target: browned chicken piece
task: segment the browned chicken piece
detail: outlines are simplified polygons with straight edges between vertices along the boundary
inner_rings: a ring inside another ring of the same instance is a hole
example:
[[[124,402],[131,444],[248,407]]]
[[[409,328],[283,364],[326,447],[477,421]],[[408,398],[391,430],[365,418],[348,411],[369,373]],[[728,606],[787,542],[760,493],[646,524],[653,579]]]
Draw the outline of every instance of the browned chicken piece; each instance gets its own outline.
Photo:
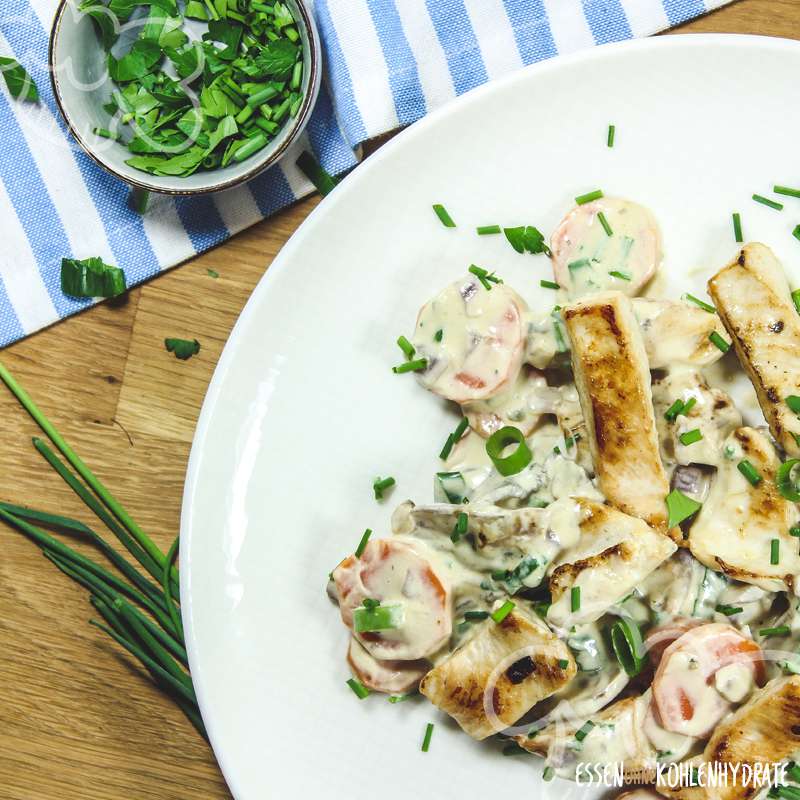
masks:
[[[550,578],[551,603],[546,617],[551,624],[564,628],[597,620],[606,610],[639,585],[654,570],[676,550],[675,544],[668,538],[648,526],[643,520],[623,513],[609,506],[584,499],[577,499],[580,509],[580,535],[576,544],[563,551],[554,563]],[[573,611],[572,598],[573,589],[580,591],[580,602],[577,609]]]
[[[626,781],[648,775],[655,762],[656,752],[644,732],[644,720],[649,703],[649,695],[628,697],[615,702],[586,719],[553,722],[533,735],[521,734],[513,737],[518,745],[529,752],[546,757],[549,763],[557,769],[570,770],[580,761],[586,764],[599,763],[621,763]],[[575,734],[581,728],[585,733],[578,751],[574,750]]]
[[[498,624],[488,618],[465,644],[451,654],[426,675],[420,686],[420,692],[434,704],[454,718],[466,733],[479,741],[513,724],[540,700],[551,695],[570,681],[576,673],[576,665],[568,647],[542,624],[517,607]]]
[[[774,447],[766,435],[752,428],[742,427],[737,429],[724,440],[723,451],[726,457],[721,460],[708,494],[689,531],[688,545],[695,558],[707,567],[726,574],[730,578],[758,586],[768,591],[793,591],[796,577],[800,572],[800,559],[796,538],[789,533],[800,517],[797,506],[783,497],[775,486],[775,477],[780,461]],[[749,461],[762,479],[754,487],[737,467],[744,460]],[[776,546],[778,551],[775,559],[773,550]]]
[[[781,265],[769,248],[759,243],[752,243],[743,247],[736,259],[713,276],[708,283],[708,291],[733,342],[738,358],[753,384],[763,413],[777,442],[792,456],[800,456],[800,446],[796,437],[800,435],[800,417],[786,405],[786,397],[800,394],[800,317],[792,304],[789,286]]]
[[[771,765],[780,762],[800,750],[800,675],[775,678],[761,689],[755,692],[749,700],[718,725],[706,746],[701,762],[732,765],[728,775],[728,785],[709,787],[687,787],[673,791],[664,785],[658,786],[660,793],[675,800],[748,800],[758,794],[757,787],[733,780],[732,767],[738,764],[740,772],[743,765],[767,764]]]
[[[562,313],[571,342],[572,364],[600,489],[611,504],[627,514],[641,518],[658,530],[666,533],[667,517],[665,498],[669,491],[668,477],[662,464],[653,407],[649,367],[642,336],[629,299],[619,292],[604,292],[565,307]]]

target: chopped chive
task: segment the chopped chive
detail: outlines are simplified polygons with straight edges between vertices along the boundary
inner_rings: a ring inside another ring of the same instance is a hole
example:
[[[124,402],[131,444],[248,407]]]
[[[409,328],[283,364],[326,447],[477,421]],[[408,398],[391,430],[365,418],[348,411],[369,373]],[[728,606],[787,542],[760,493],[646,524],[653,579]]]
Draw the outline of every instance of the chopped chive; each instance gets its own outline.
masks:
[[[589,266],[591,262],[590,262],[588,258],[582,258],[568,263],[568,269],[571,271]]]
[[[584,724],[575,734],[575,738],[578,742],[582,742],[595,726],[595,724],[591,720],[587,720]]]
[[[467,417],[462,417],[454,433],[454,437],[456,441],[460,440],[467,428],[469,423]]]
[[[788,625],[779,625],[781,626],[763,628],[759,630],[759,635],[763,637],[782,636],[786,636],[790,634],[791,630]]]
[[[434,204],[432,207],[438,218],[445,227],[452,228],[457,226],[445,208],[442,204]]]
[[[701,503],[689,497],[678,490],[674,489],[666,496],[665,501],[668,512],[668,528],[673,528],[696,513],[703,507]]]
[[[770,543],[770,565],[776,565],[780,563],[780,539],[772,539]]]
[[[773,186],[773,192],[780,195],[789,196],[797,198],[800,198],[800,189],[796,189],[778,185]]]
[[[371,692],[355,678],[351,678],[346,681],[347,684],[356,696],[361,700],[365,699]]]
[[[644,645],[639,627],[632,618],[621,618],[611,627],[611,642],[616,658],[628,676],[633,677],[640,673],[646,658]]]
[[[699,429],[694,429],[680,434],[679,439],[683,445],[689,445],[697,442],[703,439],[703,435]]]
[[[800,396],[794,395],[790,395],[785,398],[785,402],[791,411],[797,414],[800,414]]]
[[[439,329],[435,332],[434,337],[434,341],[439,342],[441,342],[443,338],[443,329]]]
[[[800,526],[794,526],[789,529],[789,534],[794,537],[800,537]]]
[[[577,205],[581,205],[586,204],[595,200],[602,198],[604,196],[602,190],[598,189],[588,193],[575,197],[575,201]]]
[[[392,371],[396,374],[400,374],[412,371],[424,371],[427,367],[428,363],[426,358],[422,358],[410,361],[409,361],[397,366],[392,367]]]
[[[97,127],[93,128],[93,132],[96,136],[107,139],[115,141],[119,141],[119,135],[105,128]]]
[[[724,340],[717,331],[712,331],[709,335],[709,339],[722,353],[727,353],[730,348],[730,343]]]
[[[772,200],[763,196],[757,194],[753,194],[751,198],[755,201],[771,208],[778,211],[783,210],[784,206],[780,203]]]
[[[467,533],[468,525],[468,515],[464,512],[460,512],[451,534],[451,541],[456,544],[464,534]]]
[[[623,280],[628,281],[632,281],[632,276],[630,273],[617,270],[611,270],[608,274],[613,277]]]
[[[295,163],[298,168],[310,181],[322,196],[329,194],[336,186],[338,182],[336,178],[329,174],[316,160],[310,152],[304,151],[297,159]],[[262,111],[268,106],[262,106]]]
[[[506,426],[494,432],[486,442],[485,449],[498,472],[505,477],[521,472],[532,461],[533,456],[528,446],[523,433],[518,428],[511,426]],[[508,455],[502,455],[510,445],[516,445],[516,449]]]
[[[478,226],[476,229],[478,235],[485,235],[498,234],[502,233],[502,229],[500,225],[486,225],[484,226]]]
[[[389,703],[395,704],[407,700],[416,693],[411,692],[406,694],[398,695],[392,695],[387,698]]]
[[[685,293],[682,297],[682,299],[689,302],[710,313],[716,313],[716,310],[714,306],[700,299],[689,293]]]
[[[497,609],[490,615],[494,622],[499,624],[512,612],[516,605],[511,600],[507,600]]]
[[[398,605],[390,606],[382,606],[376,601],[369,605],[365,599],[363,607],[355,609],[353,613],[353,629],[355,633],[371,632],[397,629],[403,623],[403,607]]]
[[[398,345],[405,355],[408,360],[412,359],[415,353],[415,348],[406,337],[401,335],[397,340]]]
[[[718,604],[715,609],[717,612],[722,614],[726,616],[732,616],[742,612],[744,608],[725,604]]]
[[[434,728],[434,723],[428,723],[425,732],[423,740],[421,747],[421,752],[428,752]]]
[[[683,401],[677,398],[673,403],[667,410],[664,414],[665,419],[670,422],[674,422],[683,409],[684,405]]]
[[[451,452],[455,442],[454,435],[450,433],[441,451],[440,450],[439,458],[444,461],[448,458]]]
[[[792,232],[792,234],[796,239],[800,240],[800,224],[799,224],[797,225],[796,225]]]
[[[464,620],[470,620],[479,621],[487,619],[491,615],[485,611],[468,611],[464,613]]]
[[[597,217],[607,236],[611,237],[613,235],[613,231],[605,216],[604,212],[600,211],[597,215]]]
[[[545,280],[547,279],[540,280],[540,285],[542,288],[546,288],[555,290],[559,290],[561,288],[559,284],[553,281]]]
[[[612,148],[614,147],[615,133],[615,125],[611,123],[608,127],[607,138],[607,147]]]
[[[561,669],[567,669],[569,666],[569,661],[566,659],[559,659],[557,662],[558,667]]]
[[[688,416],[688,412],[693,408],[697,401],[696,397],[692,396],[686,402],[683,406],[678,415]]]
[[[542,775],[542,779],[547,782],[551,781],[555,775],[555,771],[553,767],[548,765],[544,769]]]
[[[762,477],[749,460],[745,459],[738,463],[737,468],[740,472],[748,481],[751,485],[755,487],[762,481]]]
[[[738,243],[742,243],[743,239],[740,214],[737,211],[732,214],[733,225],[735,240]]]
[[[491,283],[497,283],[495,284],[503,283],[502,279],[498,278],[493,272],[490,272],[476,265],[472,264],[468,269],[469,272],[477,277],[487,291],[491,290]]]
[[[797,289],[791,292],[791,296],[795,307],[798,313],[800,313],[800,289]],[[796,234],[799,228],[800,230],[800,226],[799,224],[795,230]]]
[[[571,607],[571,612],[576,612],[580,610],[581,601],[580,586],[573,586],[571,589],[570,599]]]
[[[373,488],[376,501],[383,499],[383,492],[397,483],[393,477],[387,477],[382,479],[377,477],[373,484]]]
[[[362,555],[372,533],[371,529],[367,528],[362,536],[356,549],[355,554],[356,558],[360,558]]]

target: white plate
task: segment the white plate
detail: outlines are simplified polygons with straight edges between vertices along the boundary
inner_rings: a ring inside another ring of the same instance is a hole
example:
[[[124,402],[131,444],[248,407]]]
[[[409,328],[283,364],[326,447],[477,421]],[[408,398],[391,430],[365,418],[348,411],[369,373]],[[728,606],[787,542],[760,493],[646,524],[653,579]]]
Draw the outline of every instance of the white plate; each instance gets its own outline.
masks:
[[[324,592],[328,571],[356,545],[365,527],[387,534],[392,506],[408,497],[428,502],[441,445],[455,423],[456,413],[418,387],[412,375],[393,375],[389,367],[401,359],[395,337],[412,332],[418,305],[474,263],[496,270],[534,306],[551,306],[554,296],[537,284],[550,273],[547,258],[517,255],[500,236],[476,236],[475,225],[528,223],[550,232],[577,195],[596,188],[638,200],[653,210],[662,225],[666,251],[663,294],[677,298],[686,287],[702,295],[706,278],[735,254],[730,212],[741,211],[745,237],[769,243],[789,268],[800,264],[800,244],[790,233],[800,219],[800,201],[788,198],[782,214],[751,201],[753,192],[770,195],[773,183],[800,185],[798,161],[800,44],[783,40],[723,36],[674,36],[600,48],[533,67],[469,94],[407,130],[366,161],[302,225],[255,290],[225,349],[208,393],[192,448],[182,518],[182,597],[192,673],[206,724],[226,779],[239,800],[275,798],[473,798],[535,792],[554,797],[570,793],[568,783],[541,784],[535,758],[503,758],[496,746],[474,743],[426,701],[392,705],[375,695],[360,703],[346,686],[345,631]],[[389,502],[376,504],[370,486],[377,474],[396,476],[398,484]],[[445,203],[459,227],[445,230],[430,210],[433,202]],[[426,722],[436,722],[430,753],[419,752]],[[607,124],[616,123],[616,145],[606,148]]]

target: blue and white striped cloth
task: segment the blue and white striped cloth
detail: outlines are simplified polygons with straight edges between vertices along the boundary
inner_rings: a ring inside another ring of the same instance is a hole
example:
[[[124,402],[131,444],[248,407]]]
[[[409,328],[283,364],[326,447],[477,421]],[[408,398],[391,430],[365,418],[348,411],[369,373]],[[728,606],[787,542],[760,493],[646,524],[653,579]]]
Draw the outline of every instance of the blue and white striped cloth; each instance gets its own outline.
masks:
[[[16,102],[0,89],[0,345],[2,347],[75,312],[91,303],[63,296],[59,281],[61,257],[100,256],[124,269],[131,286],[216,245],[242,229],[292,203],[313,189],[293,165],[298,152],[305,148],[313,150],[326,170],[340,174],[355,165],[358,145],[368,139],[414,121],[458,95],[509,72],[550,57],[599,44],[648,35],[701,14],[731,0],[316,0],[315,11],[325,52],[326,82],[306,134],[284,161],[244,187],[197,199],[154,197],[144,217],[127,208],[128,188],[101,170],[73,144],[58,113],[47,74],[48,31],[58,0],[2,0],[0,11],[0,55],[13,56],[29,70],[41,93],[40,105]]]

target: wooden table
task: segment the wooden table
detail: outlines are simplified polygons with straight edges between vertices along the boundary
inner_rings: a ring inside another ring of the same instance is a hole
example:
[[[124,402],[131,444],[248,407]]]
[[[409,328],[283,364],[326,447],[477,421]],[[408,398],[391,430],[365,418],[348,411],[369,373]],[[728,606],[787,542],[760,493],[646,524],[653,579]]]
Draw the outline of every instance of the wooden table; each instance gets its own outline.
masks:
[[[184,473],[194,428],[211,373],[238,314],[270,261],[319,200],[311,198],[241,234],[226,244],[130,292],[123,303],[101,305],[12,346],[2,358],[69,440],[145,529],[166,549],[177,531]],[[86,622],[91,612],[85,593],[55,570],[29,541],[0,526],[0,796],[5,800],[163,800],[230,797],[212,754],[178,710],[141,676],[139,667]],[[1,498],[88,519],[83,506],[44,464],[29,443],[37,429],[5,391],[0,391],[3,432],[0,453]],[[745,32],[800,38],[800,0],[742,0],[680,28],[681,32]],[[181,363],[163,350],[164,337],[198,338],[203,345],[199,356]]]

